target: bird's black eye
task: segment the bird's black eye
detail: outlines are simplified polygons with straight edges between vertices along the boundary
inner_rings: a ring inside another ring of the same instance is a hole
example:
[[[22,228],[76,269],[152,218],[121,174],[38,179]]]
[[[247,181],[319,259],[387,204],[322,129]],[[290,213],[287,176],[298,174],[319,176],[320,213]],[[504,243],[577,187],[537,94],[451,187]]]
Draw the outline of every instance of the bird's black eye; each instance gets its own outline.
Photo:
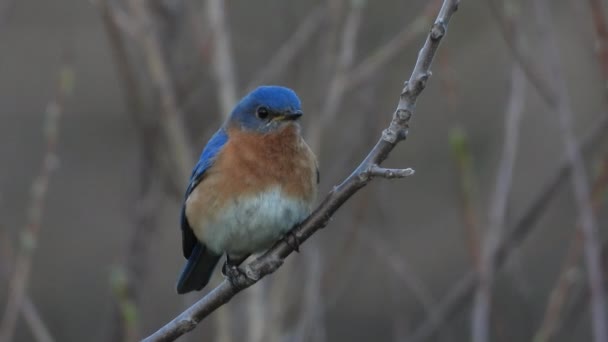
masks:
[[[257,117],[261,119],[266,119],[269,115],[268,109],[265,107],[259,107],[256,112]]]

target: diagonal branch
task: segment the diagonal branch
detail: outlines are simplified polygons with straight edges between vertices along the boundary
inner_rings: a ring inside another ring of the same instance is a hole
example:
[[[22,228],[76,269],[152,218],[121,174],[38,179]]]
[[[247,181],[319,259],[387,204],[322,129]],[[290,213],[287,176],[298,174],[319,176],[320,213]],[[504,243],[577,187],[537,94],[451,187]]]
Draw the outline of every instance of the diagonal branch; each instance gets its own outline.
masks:
[[[312,37],[323,27],[322,23],[326,18],[328,14],[324,5],[316,7],[304,18],[295,31],[279,49],[272,56],[266,65],[252,77],[252,81],[249,82],[245,89],[252,89],[259,85],[276,79],[290,64],[308,44]]]
[[[317,209],[300,225],[292,229],[293,236],[300,245],[309,238],[317,231],[326,226],[334,213],[351,197],[359,190],[368,184],[372,177],[368,168],[373,165],[380,165],[398,143],[406,138],[410,120],[414,110],[418,97],[425,87],[430,74],[430,68],[437,49],[447,30],[448,23],[458,6],[459,0],[444,0],[440,11],[418,56],[417,62],[411,75],[400,95],[400,99],[389,127],[384,130],[380,139],[353,173],[331,191]],[[293,252],[292,244],[280,241],[264,254],[244,267],[244,274],[230,281],[225,280],[200,300],[173,320],[144,340],[148,342],[157,341],[171,341],[195,328],[198,323],[218,308],[233,298],[237,293],[254,284],[263,277],[273,272],[282,264],[283,260]]]
[[[33,255],[37,246],[40,229],[43,223],[42,216],[44,212],[49,185],[52,173],[56,170],[58,162],[57,149],[60,119],[64,111],[65,102],[73,91],[74,72],[70,63],[66,62],[61,71],[58,83],[57,95],[47,106],[45,116],[46,121],[44,129],[46,146],[41,167],[37,176],[32,185],[26,224],[21,232],[19,248],[15,257],[15,264],[11,278],[7,303],[0,324],[0,341],[5,342],[12,341],[19,313],[26,299],[26,293],[31,271]]]
[[[151,79],[158,92],[161,104],[161,120],[164,131],[165,137],[171,150],[176,174],[172,179],[177,183],[177,179],[188,179],[190,173],[191,161],[194,154],[186,138],[186,131],[182,112],[177,102],[174,84],[172,80],[167,62],[163,52],[160,40],[153,25],[150,10],[146,1],[142,0],[129,0],[129,4],[132,15],[132,19],[136,24],[137,29],[134,33],[144,52]]]
[[[218,87],[221,115],[228,116],[237,100],[237,86],[235,69],[234,64],[234,56],[231,49],[229,28],[226,24],[226,20],[224,4],[224,0],[207,0],[206,4],[209,23],[212,34],[214,45],[212,63],[214,74]]]
[[[526,91],[526,79],[519,65],[515,64],[512,71],[511,88],[505,118],[505,134],[502,153],[496,177],[496,186],[490,209],[489,220],[489,226],[483,243],[479,271],[479,285],[476,292],[472,315],[472,341],[483,342],[489,340],[492,290],[494,281],[496,255],[500,240],[503,238],[506,212],[509,198],[520,130],[519,122],[523,113]]]
[[[538,26],[543,36],[541,40],[546,44],[544,48],[546,55],[545,62],[555,79],[553,81],[557,102],[553,109],[558,117],[561,136],[563,140],[567,157],[570,161],[572,166],[572,175],[571,179],[577,210],[580,216],[580,225],[584,243],[584,257],[589,279],[591,299],[590,305],[594,342],[608,342],[608,314],[605,302],[606,298],[602,273],[601,250],[599,235],[598,224],[592,209],[589,185],[584,161],[579,151],[578,142],[572,128],[574,115],[569,95],[566,81],[560,69],[559,51],[554,26],[551,20],[549,6],[546,1],[536,0],[535,5]]]

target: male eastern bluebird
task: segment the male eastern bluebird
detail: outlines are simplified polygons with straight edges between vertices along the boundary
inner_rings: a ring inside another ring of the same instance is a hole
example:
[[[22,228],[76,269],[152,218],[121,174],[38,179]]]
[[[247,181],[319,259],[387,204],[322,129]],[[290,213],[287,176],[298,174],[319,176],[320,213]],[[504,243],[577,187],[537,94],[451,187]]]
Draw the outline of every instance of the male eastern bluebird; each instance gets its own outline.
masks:
[[[239,259],[266,249],[309,215],[316,197],[318,178],[318,171],[316,158],[300,134],[299,118],[303,115],[299,98],[292,89],[276,86],[261,86],[241,99],[223,125],[210,139],[192,173],[186,192],[181,214],[182,242],[183,253],[187,262],[178,281],[177,290],[179,294],[201,289],[208,283],[214,268],[223,254],[227,254],[227,261]]]

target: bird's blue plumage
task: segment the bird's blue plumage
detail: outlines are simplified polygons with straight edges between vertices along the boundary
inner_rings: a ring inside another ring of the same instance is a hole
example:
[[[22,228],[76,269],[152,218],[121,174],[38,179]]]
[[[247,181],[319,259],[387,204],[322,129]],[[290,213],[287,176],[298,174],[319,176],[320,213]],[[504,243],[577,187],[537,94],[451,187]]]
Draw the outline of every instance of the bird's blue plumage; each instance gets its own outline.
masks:
[[[214,160],[218,153],[228,140],[228,136],[223,127],[214,134],[205,147],[199,159],[192,172],[186,192],[185,199],[189,198],[188,197],[201,180],[206,170],[212,165]],[[181,214],[182,244],[184,257],[188,258],[192,252],[197,240],[187,220],[185,213],[185,201],[182,207]]]
[[[301,112],[301,104],[300,100],[294,91],[285,87],[275,86],[262,86],[257,88],[245,97],[236,105],[229,118],[227,124],[236,124],[243,129],[263,133],[267,133],[273,130],[275,126],[269,126],[266,121],[258,119],[255,114],[256,110],[261,107],[266,107],[271,113],[288,113]]]
[[[191,174],[181,212],[182,246],[187,262],[178,281],[177,290],[179,294],[202,289],[208,282],[217,263],[223,254],[232,259],[238,259],[267,248],[296,224],[300,222],[310,213],[315,198],[318,173],[315,156],[302,139],[298,120],[303,114],[300,100],[293,90],[278,86],[263,86],[257,88],[239,101],[222,126],[208,142]],[[213,172],[207,172],[213,166]]]

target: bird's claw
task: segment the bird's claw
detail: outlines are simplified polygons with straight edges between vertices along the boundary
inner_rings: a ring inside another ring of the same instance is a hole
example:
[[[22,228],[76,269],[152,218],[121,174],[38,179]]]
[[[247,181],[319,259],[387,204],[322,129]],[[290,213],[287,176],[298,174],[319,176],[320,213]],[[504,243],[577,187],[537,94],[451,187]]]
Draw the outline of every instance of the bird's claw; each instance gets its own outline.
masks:
[[[227,260],[224,264],[222,268],[222,275],[226,277],[231,284],[235,287],[239,287],[239,279],[243,276],[247,277],[247,275],[241,270],[237,264],[233,264],[231,263]]]
[[[300,246],[299,242],[293,230],[289,230],[283,237],[282,240],[291,248],[296,252],[300,252],[299,248]]]

